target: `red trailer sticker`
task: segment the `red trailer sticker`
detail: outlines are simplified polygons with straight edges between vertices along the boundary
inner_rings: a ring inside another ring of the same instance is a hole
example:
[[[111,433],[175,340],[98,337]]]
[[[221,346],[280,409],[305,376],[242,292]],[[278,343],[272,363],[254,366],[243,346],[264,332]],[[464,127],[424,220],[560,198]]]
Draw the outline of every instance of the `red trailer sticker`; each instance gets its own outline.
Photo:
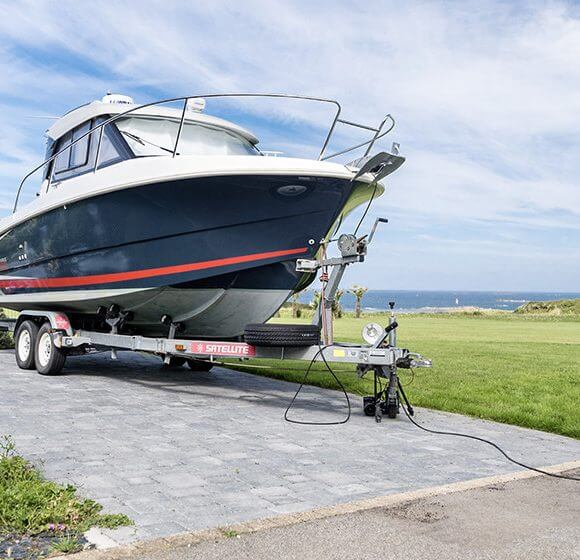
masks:
[[[256,355],[256,351],[255,347],[244,343],[212,342],[194,341],[191,344],[191,352],[195,354],[204,354],[222,356],[252,357]]]

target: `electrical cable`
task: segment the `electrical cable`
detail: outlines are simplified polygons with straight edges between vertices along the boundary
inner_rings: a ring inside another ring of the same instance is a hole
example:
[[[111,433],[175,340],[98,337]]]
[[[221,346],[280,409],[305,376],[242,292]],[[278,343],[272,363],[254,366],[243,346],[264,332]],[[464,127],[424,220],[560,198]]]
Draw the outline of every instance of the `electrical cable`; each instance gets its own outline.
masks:
[[[556,473],[552,473],[538,468],[527,465],[510,457],[498,444],[484,438],[464,433],[438,430],[431,429],[423,426],[413,419],[407,410],[406,405],[400,404],[407,417],[415,426],[429,433],[440,435],[444,435],[461,437],[478,441],[485,443],[493,447],[498,451],[509,461],[520,467],[545,475],[552,477],[576,481],[580,482],[580,478]]]
[[[324,346],[319,345],[319,349],[311,360],[305,373],[304,377],[287,408],[284,414],[285,421],[295,424],[317,426],[328,426],[345,424],[350,420],[351,414],[351,403],[347,392],[344,386],[341,382],[328,363],[323,352],[329,345]],[[299,394],[306,383],[308,377],[312,367],[319,354],[322,358],[322,360],[344,394],[348,409],[346,417],[342,421],[322,422],[318,422],[294,420],[288,417],[288,414],[295,402]]]
[[[409,368],[411,372],[411,379],[409,380],[405,383],[401,383],[401,386],[406,387],[412,385],[415,379],[415,369],[411,367],[412,368]],[[400,381],[400,377],[399,375],[399,379]]]
[[[363,222],[371,206],[376,194],[378,187],[378,183],[374,182],[374,189],[370,199],[367,205],[363,214],[360,219],[359,223],[354,231],[355,238],[357,234],[359,229]]]

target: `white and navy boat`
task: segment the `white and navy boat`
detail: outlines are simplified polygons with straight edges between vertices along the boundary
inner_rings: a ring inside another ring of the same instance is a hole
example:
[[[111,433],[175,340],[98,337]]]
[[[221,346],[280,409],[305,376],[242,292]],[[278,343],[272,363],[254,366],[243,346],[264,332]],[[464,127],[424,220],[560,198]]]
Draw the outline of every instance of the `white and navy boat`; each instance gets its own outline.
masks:
[[[13,214],[0,222],[0,307],[16,310],[31,309],[65,311],[74,322],[99,328],[98,308],[117,306],[131,314],[127,326],[132,332],[149,335],[166,334],[168,328],[159,321],[164,314],[182,325],[184,337],[229,337],[239,336],[247,323],[261,323],[273,315],[292,293],[309,285],[313,276],[295,271],[297,258],[313,258],[349,211],[384,191],[379,179],[396,169],[405,160],[394,152],[369,156],[373,142],[391,129],[383,130],[390,116],[378,127],[366,127],[340,119],[340,106],[332,101],[294,96],[252,94],[251,97],[289,97],[333,104],[337,111],[318,160],[267,156],[258,149],[258,138],[237,124],[204,114],[205,100],[197,96],[173,99],[138,106],[129,97],[109,94],[101,100],[78,107],[57,120],[48,130],[47,160],[26,176],[20,186]],[[324,154],[337,123],[373,130],[373,139],[354,148],[366,149],[365,157],[350,166],[328,161],[331,157]],[[41,186],[33,202],[19,207],[20,190],[36,172],[42,173]],[[182,100],[184,108],[162,106]],[[228,94],[204,97],[232,97]]]

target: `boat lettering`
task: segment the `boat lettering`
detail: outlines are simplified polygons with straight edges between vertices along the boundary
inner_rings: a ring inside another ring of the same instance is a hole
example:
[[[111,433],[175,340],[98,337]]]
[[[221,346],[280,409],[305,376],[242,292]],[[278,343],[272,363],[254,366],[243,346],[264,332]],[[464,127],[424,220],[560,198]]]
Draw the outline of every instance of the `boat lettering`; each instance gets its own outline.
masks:
[[[256,356],[255,347],[249,345],[244,343],[233,343],[211,342],[204,342],[196,341],[191,343],[191,352],[198,354],[224,355],[227,356]]]

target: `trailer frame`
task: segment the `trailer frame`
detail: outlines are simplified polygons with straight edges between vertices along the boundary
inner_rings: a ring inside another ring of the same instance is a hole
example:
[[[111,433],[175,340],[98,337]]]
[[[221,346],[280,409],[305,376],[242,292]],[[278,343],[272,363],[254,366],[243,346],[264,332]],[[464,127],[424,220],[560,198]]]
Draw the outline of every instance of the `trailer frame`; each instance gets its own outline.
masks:
[[[60,357],[56,367],[40,367],[36,360],[36,370],[45,375],[60,373],[67,354],[84,354],[99,349],[110,349],[112,358],[116,359],[118,350],[142,352],[159,356],[168,364],[174,359],[208,363],[210,367],[222,358],[285,360],[332,363],[355,364],[360,378],[372,372],[374,376],[374,393],[363,399],[364,412],[380,422],[384,413],[393,419],[398,415],[401,397],[412,411],[397,374],[398,368],[432,367],[431,361],[418,354],[397,346],[396,335],[398,325],[394,311],[394,302],[390,302],[391,313],[386,328],[376,324],[366,325],[373,328],[373,339],[363,335],[369,344],[343,344],[334,341],[332,307],[340,282],[347,266],[364,261],[368,247],[379,223],[387,223],[385,218],[377,218],[369,236],[358,237],[345,233],[335,240],[323,240],[324,249],[317,260],[298,259],[296,267],[298,271],[315,273],[320,270],[322,286],[320,305],[312,320],[322,332],[322,341],[317,345],[254,345],[243,341],[221,340],[196,340],[176,338],[181,326],[164,315],[160,320],[169,326],[168,337],[151,337],[122,333],[124,322],[130,320],[131,312],[112,308],[103,311],[104,322],[108,325],[110,332],[74,328],[67,314],[63,312],[32,309],[21,311],[17,319],[0,321],[0,330],[17,331],[26,320],[42,326],[46,353],[47,331],[53,344],[48,344]],[[336,240],[341,256],[326,258],[326,246]],[[389,380],[385,389],[381,383],[381,378]]]

